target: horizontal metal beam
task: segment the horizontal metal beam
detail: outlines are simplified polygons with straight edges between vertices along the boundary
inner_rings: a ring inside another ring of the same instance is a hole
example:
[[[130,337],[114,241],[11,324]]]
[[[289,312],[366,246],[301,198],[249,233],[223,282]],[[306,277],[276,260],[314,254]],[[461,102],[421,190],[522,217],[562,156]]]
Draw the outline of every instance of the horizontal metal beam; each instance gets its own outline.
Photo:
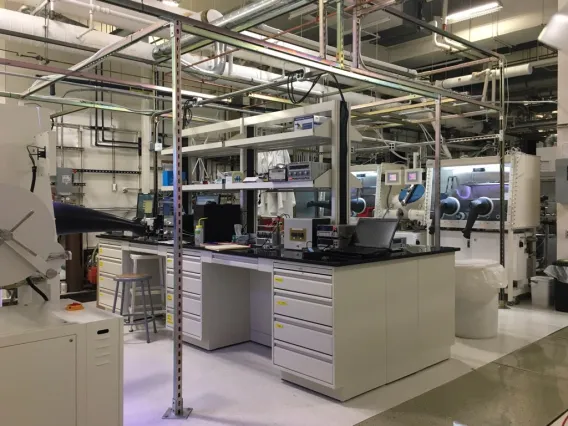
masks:
[[[120,112],[151,116],[154,112],[150,110],[137,110],[117,105],[104,104],[80,99],[70,99],[52,96],[36,95],[30,95],[25,98],[25,100],[30,101],[52,103],[62,105],[75,106],[75,107],[99,109]],[[0,97],[16,99],[20,100],[24,99],[22,94],[13,92],[0,91]]]
[[[436,98],[440,95],[491,109],[500,110],[499,106],[475,100],[448,90],[423,83],[358,69],[350,71],[336,67],[336,63],[279,46],[275,44],[260,40],[187,17],[134,0],[101,0],[102,2],[155,16],[161,19],[173,21],[178,20],[184,24],[184,31],[205,38],[292,63],[350,79],[432,98]]]
[[[383,9],[386,12],[392,15],[415,24],[430,31],[438,34],[460,43],[476,51],[483,53],[488,56],[494,57],[500,60],[504,59],[502,55],[489,49],[484,48],[470,41],[428,23],[422,20],[407,14],[390,6]]]
[[[170,87],[160,86],[134,81],[127,81],[95,74],[88,73],[81,71],[72,71],[55,67],[11,59],[0,58],[0,65],[2,65],[32,70],[54,74],[61,74],[65,76],[73,76],[87,80],[98,81],[123,85],[144,90],[170,94],[172,93],[172,89]],[[192,91],[182,90],[182,96],[187,97],[212,98],[216,96]]]
[[[72,66],[67,70],[72,71],[79,71],[94,66],[114,53],[124,49],[136,43],[142,39],[147,37],[166,26],[168,24],[163,21],[158,21],[145,28],[141,29],[130,35],[97,51],[94,55]],[[48,81],[40,82],[34,85],[27,90],[21,93],[24,98],[25,97],[37,92],[64,78],[66,74],[59,74],[54,76]]]

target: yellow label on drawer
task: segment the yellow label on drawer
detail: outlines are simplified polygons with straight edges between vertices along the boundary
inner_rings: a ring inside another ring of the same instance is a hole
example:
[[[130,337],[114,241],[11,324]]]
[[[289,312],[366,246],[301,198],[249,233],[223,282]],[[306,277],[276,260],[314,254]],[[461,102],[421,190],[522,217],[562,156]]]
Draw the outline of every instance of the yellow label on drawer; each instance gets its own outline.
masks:
[[[103,253],[103,249],[101,248],[99,248],[99,254]]]
[[[99,281],[104,281],[104,277],[102,276],[100,276],[99,279]]]
[[[173,296],[172,294],[168,294],[167,296],[167,300],[169,301],[173,301]]]
[[[276,303],[279,305],[283,306],[287,306],[287,302],[283,301],[277,301]]]
[[[167,314],[166,320],[168,324],[172,324],[174,323],[173,319],[173,315],[171,314]]]
[[[279,277],[275,277],[274,280],[276,282],[282,283],[283,282],[283,278]]]
[[[104,295],[101,291],[99,294],[99,297],[103,297]]]
[[[167,259],[167,263],[173,263],[173,259],[169,258]]]
[[[275,325],[276,328],[282,328],[285,326],[281,325],[283,324],[277,323]]]
[[[103,267],[104,263],[103,265],[103,262],[99,262],[99,266],[102,267]]]

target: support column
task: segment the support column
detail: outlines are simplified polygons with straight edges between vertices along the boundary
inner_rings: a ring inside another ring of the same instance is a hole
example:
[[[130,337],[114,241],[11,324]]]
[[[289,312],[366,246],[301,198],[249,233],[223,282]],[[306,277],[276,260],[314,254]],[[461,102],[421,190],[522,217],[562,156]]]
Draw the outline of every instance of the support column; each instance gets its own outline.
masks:
[[[559,126],[557,130],[557,159],[568,158],[568,127],[563,126],[568,120],[568,53],[562,51],[558,51],[558,91],[557,122]],[[568,239],[565,234],[568,230],[568,204],[557,203],[557,258],[560,259],[568,258]],[[558,0],[558,6],[559,10],[568,4],[568,0]]]
[[[441,151],[441,98],[439,95],[435,102],[435,115],[434,119],[435,141],[435,149],[434,172],[433,184],[434,192],[434,247],[439,248],[440,246],[440,221],[441,217],[440,206],[440,198],[441,185],[440,181],[441,171],[441,157],[440,159]]]
[[[173,394],[172,405],[163,416],[164,419],[178,419],[187,418],[193,409],[183,407],[183,343],[182,339],[183,323],[183,300],[182,296],[183,288],[183,238],[182,217],[183,213],[182,200],[182,135],[181,70],[181,48],[180,43],[182,32],[182,26],[180,21],[175,21],[171,25],[172,59],[172,102],[173,116],[172,120],[174,178],[174,288],[174,312],[173,345],[174,358],[173,367]]]
[[[150,168],[151,158],[150,146],[152,141],[152,118],[147,116],[141,116],[141,166],[140,185],[142,193],[147,194],[153,186],[152,181],[153,172]],[[142,100],[141,109],[148,110],[152,108],[151,100]]]

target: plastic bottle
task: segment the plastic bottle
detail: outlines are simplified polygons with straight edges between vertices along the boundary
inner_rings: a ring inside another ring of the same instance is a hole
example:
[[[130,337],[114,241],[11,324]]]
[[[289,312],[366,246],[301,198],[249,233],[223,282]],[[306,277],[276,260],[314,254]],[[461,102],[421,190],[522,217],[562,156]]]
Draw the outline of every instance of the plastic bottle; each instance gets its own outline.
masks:
[[[196,227],[195,226],[194,238],[194,242],[195,246],[201,246],[203,243],[203,226],[202,221],[208,219],[206,218],[200,218]]]

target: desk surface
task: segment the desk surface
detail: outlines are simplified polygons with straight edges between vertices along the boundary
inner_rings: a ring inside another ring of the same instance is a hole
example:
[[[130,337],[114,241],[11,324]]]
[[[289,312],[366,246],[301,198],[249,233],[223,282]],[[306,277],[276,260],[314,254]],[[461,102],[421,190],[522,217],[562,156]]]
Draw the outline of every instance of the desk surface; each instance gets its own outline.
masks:
[[[405,259],[416,257],[448,253],[459,251],[457,248],[445,247],[436,248],[420,246],[412,246],[407,250],[389,253],[380,257],[370,258],[333,259],[331,260],[323,259],[319,260],[311,259],[306,259],[301,251],[287,250],[282,249],[278,250],[268,250],[257,248],[253,248],[245,250],[232,250],[221,253],[224,255],[239,256],[253,258],[261,258],[274,260],[289,261],[324,266],[335,267],[350,266],[369,263],[382,262]],[[157,245],[161,242],[152,239],[144,238],[128,237],[105,234],[97,235],[98,238],[136,243],[137,244]],[[189,244],[185,244],[183,248],[219,253]]]

